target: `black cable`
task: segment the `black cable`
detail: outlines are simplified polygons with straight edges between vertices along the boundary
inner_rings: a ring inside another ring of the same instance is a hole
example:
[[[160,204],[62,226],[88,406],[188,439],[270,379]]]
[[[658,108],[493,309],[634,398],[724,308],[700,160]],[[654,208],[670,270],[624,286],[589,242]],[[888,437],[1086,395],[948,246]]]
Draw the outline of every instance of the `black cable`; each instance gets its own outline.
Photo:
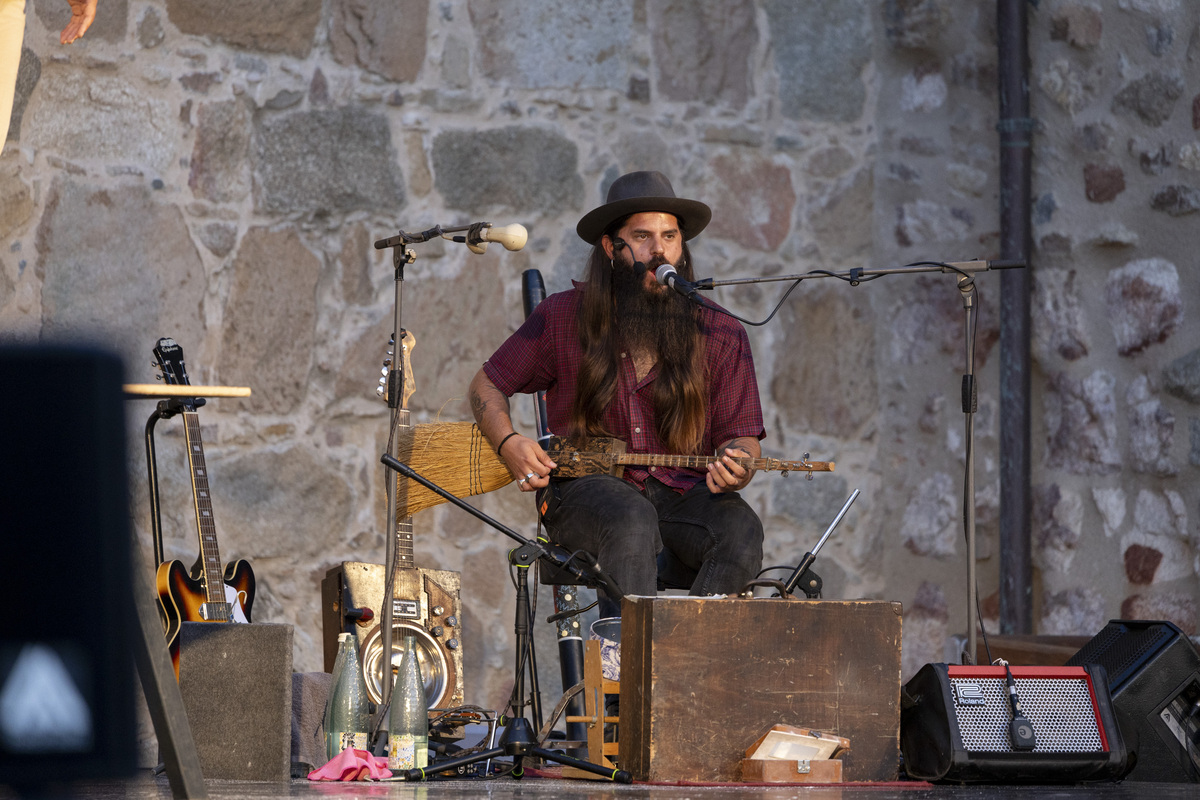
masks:
[[[734,313],[709,302],[699,295],[695,297],[696,304],[730,317],[744,324],[757,327],[767,324],[776,314],[793,290],[806,278],[820,276],[833,277],[844,281],[854,286],[864,282],[872,281],[885,276],[885,274],[862,276],[857,268],[850,270],[851,275],[843,275],[822,269],[815,269],[797,277],[766,318],[759,322],[750,321]],[[945,262],[920,261],[904,265],[908,267],[925,266],[936,266],[944,270],[951,271],[969,279],[970,274]],[[697,288],[703,288],[697,284]]]

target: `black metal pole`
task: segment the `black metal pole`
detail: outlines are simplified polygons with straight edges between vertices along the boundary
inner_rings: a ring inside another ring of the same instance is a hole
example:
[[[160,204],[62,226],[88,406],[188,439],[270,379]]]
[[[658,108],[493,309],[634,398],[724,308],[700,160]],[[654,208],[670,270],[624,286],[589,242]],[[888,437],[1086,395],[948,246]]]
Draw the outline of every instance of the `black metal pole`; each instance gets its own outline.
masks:
[[[1000,629],[1004,634],[1024,634],[1032,632],[1032,572],[1030,534],[1031,507],[1030,476],[1030,371],[1030,269],[1006,271],[1001,280],[1000,348]],[[1029,115],[1028,0],[998,0],[1000,197],[1001,258],[1022,260],[1029,266],[1031,247],[1031,145],[1033,122]]]

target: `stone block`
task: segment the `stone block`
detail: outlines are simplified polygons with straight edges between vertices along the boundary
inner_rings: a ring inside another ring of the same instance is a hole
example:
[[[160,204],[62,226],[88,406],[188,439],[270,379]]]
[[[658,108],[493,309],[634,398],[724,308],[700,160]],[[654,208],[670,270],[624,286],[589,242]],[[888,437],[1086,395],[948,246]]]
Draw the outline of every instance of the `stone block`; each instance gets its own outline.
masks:
[[[144,49],[153,49],[162,43],[166,37],[158,11],[154,7],[145,9],[136,26],[136,35],[139,45]]]
[[[707,231],[710,235],[734,240],[744,248],[769,252],[779,247],[789,233],[797,195],[792,183],[790,171],[767,159],[753,157],[719,156],[712,161],[712,175],[720,182],[721,189],[713,193],[713,220]]]
[[[863,114],[867,93],[861,77],[863,69],[871,59],[871,29],[868,4],[795,3],[790,0],[768,0],[764,3],[771,40],[770,47],[779,84],[780,112],[789,119],[814,119],[831,122],[853,122]]]
[[[237,47],[269,53],[279,53],[305,59],[311,51],[317,28],[321,20],[322,0],[275,0],[270,4],[269,14],[263,5],[242,0],[167,0],[166,9],[169,21],[184,34],[216,39]]]
[[[1154,594],[1135,594],[1128,597],[1121,604],[1120,619],[1163,620],[1173,622],[1188,637],[1197,635],[1197,606],[1195,598],[1182,592],[1162,592]]]
[[[1107,608],[1104,596],[1097,590],[1087,587],[1078,587],[1056,592],[1047,591],[1043,598],[1041,620],[1037,627],[1040,634],[1047,635],[1091,635],[1103,628],[1111,615]]]
[[[1101,43],[1103,28],[1103,20],[1100,10],[1092,6],[1080,3],[1070,3],[1057,9],[1050,21],[1050,40],[1066,41],[1073,46],[1085,50],[1093,49]]]
[[[1115,380],[1111,374],[1098,369],[1084,380],[1077,380],[1064,373],[1053,375],[1047,380],[1045,396],[1045,427],[1047,439],[1046,466],[1052,469],[1061,469],[1077,475],[1102,475],[1120,471],[1124,461],[1117,440],[1116,407],[1114,392]]]
[[[1058,573],[1069,572],[1077,547],[1082,537],[1084,516],[1082,498],[1075,492],[1064,489],[1057,483],[1035,487],[1033,493],[1033,534],[1036,560],[1040,568]]]
[[[222,336],[220,374],[227,384],[250,386],[253,390],[252,397],[237,402],[239,407],[255,413],[288,414],[298,407],[306,393],[315,335],[317,281],[321,263],[301,242],[294,229],[271,231],[264,228],[251,228],[244,236],[233,266],[233,280],[224,314],[226,322]]]
[[[1076,286],[1076,270],[1047,268],[1036,271],[1033,276],[1033,290],[1032,305],[1035,310],[1032,315],[1032,353],[1037,360],[1044,365],[1053,363],[1055,356],[1071,362],[1088,355],[1089,349],[1089,340],[1079,293]]]
[[[1167,393],[1193,404],[1200,404],[1200,349],[1196,349],[1171,362],[1163,371],[1163,387]]]
[[[886,36],[889,43],[894,47],[902,49],[914,49],[929,48],[937,43],[939,35],[950,20],[950,15],[946,5],[946,0],[887,0],[883,10]]]
[[[1200,210],[1200,189],[1186,185],[1172,185],[1164,188],[1154,194],[1151,200],[1151,208],[1157,211],[1161,211],[1175,217],[1193,214]]]
[[[197,113],[197,127],[191,160],[188,184],[196,198],[217,202],[235,202],[248,196],[251,188],[251,180],[249,159],[251,131],[251,115],[243,102],[237,100],[200,104]]]
[[[276,214],[297,213],[319,215],[364,210],[394,213],[404,202],[405,194],[388,123],[385,116],[354,107],[295,112],[281,116],[260,113],[255,120],[252,150],[255,209],[261,213]]]
[[[207,289],[205,269],[178,207],[160,202],[159,196],[143,185],[104,188],[60,176],[51,184],[37,231],[37,275],[41,281],[42,335],[51,338],[75,337],[94,342],[111,342],[132,366],[148,363],[153,345],[160,336],[171,336],[180,342],[192,363],[205,364],[203,304]],[[129,376],[149,380],[151,372],[143,366]]]
[[[827,288],[800,296],[781,312],[784,335],[775,352],[770,398],[787,420],[798,429],[845,439],[856,438],[878,409],[879,395],[874,342],[857,334],[872,315],[869,298],[860,293],[848,293],[843,290]],[[810,346],[808,332],[819,330],[832,341],[841,342],[839,347],[820,348]]]
[[[24,226],[30,219],[34,211],[34,205],[31,191],[21,178],[21,171],[17,163],[10,160],[0,163],[0,240],[7,240],[11,234]]]
[[[1164,476],[1176,475],[1179,469],[1170,457],[1174,428],[1174,416],[1154,394],[1148,378],[1143,375],[1133,380],[1126,393],[1126,402],[1129,409],[1129,465],[1134,471]]]
[[[23,143],[73,159],[94,159],[118,165],[143,167],[162,175],[177,160],[176,107],[166,101],[147,94],[143,86],[128,82],[122,76],[56,65],[43,70],[34,114],[24,124]]]
[[[1094,501],[1103,521],[1105,537],[1111,537],[1120,530],[1126,515],[1126,497],[1124,489],[1117,487],[1092,487],[1092,494]]]
[[[899,534],[906,547],[916,555],[949,558],[955,556],[960,531],[958,525],[958,498],[954,480],[946,473],[936,472],[920,483],[915,494],[905,507],[900,523]]]
[[[1153,344],[1165,341],[1175,329],[1182,317],[1182,301],[1178,273],[1175,265],[1161,258],[1151,258],[1133,261],[1111,272],[1105,284],[1105,299],[1109,320],[1120,356],[1133,356]]]
[[[596,0],[586,3],[561,3],[554,5],[550,14],[546,5],[519,0],[473,0],[468,4],[479,72],[490,81],[524,89],[562,88],[580,90],[608,90],[624,93],[629,83],[630,40],[634,34],[628,0]]]
[[[505,128],[486,130],[447,130],[435,136],[432,157],[435,185],[449,208],[479,212],[488,209],[509,209],[527,213],[533,209],[557,214],[567,209],[578,209],[582,202],[582,180],[578,174],[578,150],[574,142],[555,131],[529,126],[510,126]],[[505,164],[505,169],[484,168],[479,165]]]
[[[723,0],[668,0],[649,4],[648,15],[653,42],[653,59],[658,72],[657,88],[664,99],[741,109],[753,94],[751,58],[759,46],[755,16],[756,10],[753,3],[730,3]]]
[[[417,79],[426,56],[428,0],[393,0],[384,4],[367,0],[333,0],[329,29],[329,39],[334,59],[340,64],[360,67],[398,83],[411,83]]]
[[[1112,105],[1113,113],[1124,116],[1137,118],[1151,127],[1160,127],[1170,116],[1176,103],[1185,88],[1182,76],[1159,71],[1155,71],[1125,85],[1115,96]]]
[[[1097,203],[1105,203],[1113,201],[1119,194],[1125,190],[1125,182],[1123,170],[1118,166],[1089,163],[1084,166],[1085,195],[1090,202]]]

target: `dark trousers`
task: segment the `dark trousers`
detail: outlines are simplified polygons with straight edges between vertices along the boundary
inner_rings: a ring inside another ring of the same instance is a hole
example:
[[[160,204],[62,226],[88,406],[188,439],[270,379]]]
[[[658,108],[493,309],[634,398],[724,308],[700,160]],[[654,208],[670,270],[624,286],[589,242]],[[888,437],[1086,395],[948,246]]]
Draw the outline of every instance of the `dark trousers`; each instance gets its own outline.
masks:
[[[682,494],[651,478],[642,492],[629,482],[607,475],[596,475],[554,482],[541,493],[539,504],[547,503],[543,519],[551,540],[570,550],[584,550],[593,554],[625,594],[654,596],[661,583],[664,588],[688,588],[691,595],[727,594],[736,592],[759,573],[762,561],[763,527],[755,511],[736,493],[710,494],[704,481]],[[620,616],[620,606],[599,590],[600,616]]]

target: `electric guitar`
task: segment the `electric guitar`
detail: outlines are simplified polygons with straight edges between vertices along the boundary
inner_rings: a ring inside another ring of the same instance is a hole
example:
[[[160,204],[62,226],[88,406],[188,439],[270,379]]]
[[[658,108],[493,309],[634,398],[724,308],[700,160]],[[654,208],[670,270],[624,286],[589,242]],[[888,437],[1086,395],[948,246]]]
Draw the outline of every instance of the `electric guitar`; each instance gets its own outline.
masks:
[[[185,435],[199,538],[199,558],[190,575],[182,562],[176,560],[162,563],[158,568],[156,578],[159,610],[177,679],[179,675],[179,636],[183,622],[249,622],[255,589],[255,579],[249,563],[243,560],[228,563],[222,570],[197,410],[204,400],[188,398],[178,401],[185,425]],[[173,385],[190,385],[181,348],[172,338],[161,338],[153,351],[164,381]]]

